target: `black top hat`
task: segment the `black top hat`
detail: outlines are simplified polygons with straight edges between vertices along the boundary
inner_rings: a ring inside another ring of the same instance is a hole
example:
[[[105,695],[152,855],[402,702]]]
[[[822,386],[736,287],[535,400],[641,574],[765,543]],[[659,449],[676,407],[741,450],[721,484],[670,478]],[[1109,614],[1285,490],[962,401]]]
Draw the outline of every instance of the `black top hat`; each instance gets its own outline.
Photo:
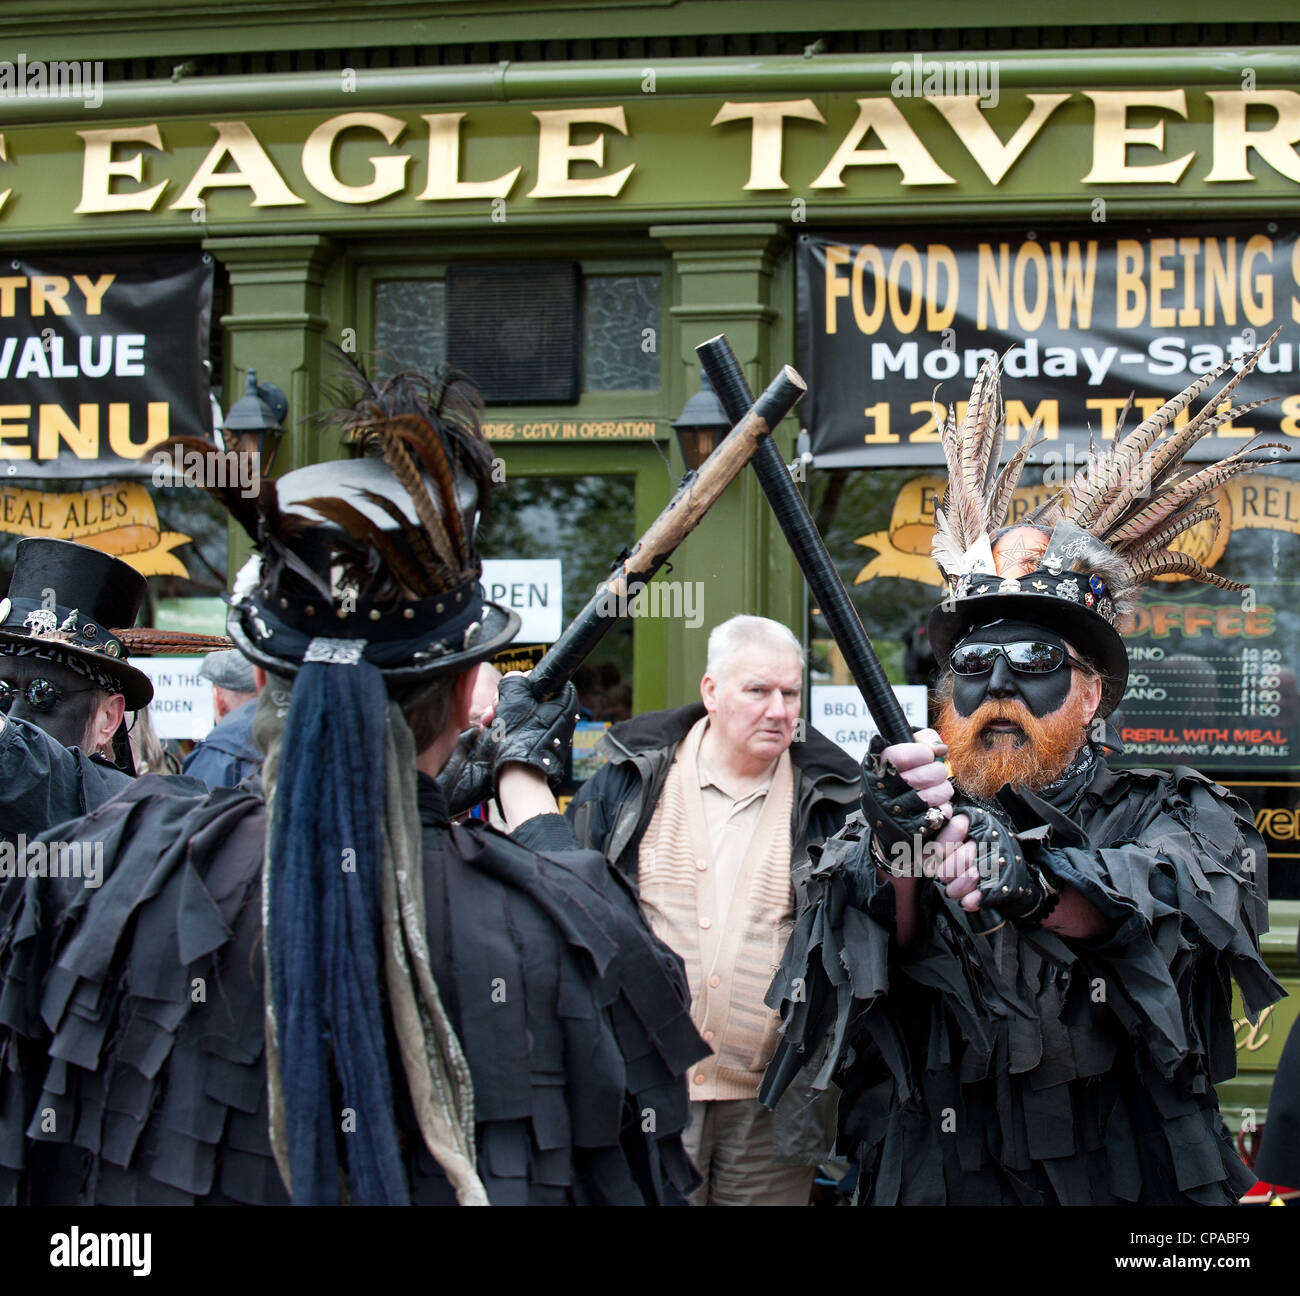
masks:
[[[411,533],[420,534],[421,522],[411,496],[383,461],[369,458],[321,463],[291,472],[267,487],[276,493],[263,530],[262,551],[251,560],[237,579],[227,623],[229,635],[243,655],[272,673],[288,677],[305,661],[368,661],[391,682],[417,681],[459,671],[494,654],[513,639],[521,623],[517,614],[483,599],[478,578],[482,569],[475,554],[469,569],[453,571],[426,594],[410,588],[427,560]],[[475,483],[461,477],[456,481],[457,505],[469,534],[478,509]],[[433,493],[420,502],[444,516],[442,501]]]
[[[483,599],[479,583],[481,564],[474,542],[479,511],[491,488],[491,453],[480,429],[478,393],[461,373],[444,367],[434,379],[406,372],[373,384],[355,364],[342,356],[357,397],[333,416],[362,458],[311,465],[264,484],[254,502],[228,491],[219,497],[257,542],[258,552],[236,579],[227,625],[232,641],[248,658],[272,673],[292,676],[304,662],[370,663],[391,683],[411,682],[457,672],[491,656],[514,638],[520,624],[518,615]]]
[[[60,660],[110,693],[122,693],[128,710],[139,710],[151,701],[154,689],[148,676],[126,662],[128,652],[123,632],[133,626],[146,596],[146,579],[130,565],[113,556],[75,542],[43,538],[24,538],[18,542],[8,597],[0,601],[0,652],[21,655],[30,653]]]
[[[1128,671],[1127,651],[1115,625],[1119,613],[1107,585],[1094,573],[1066,570],[1056,563],[1014,576],[1003,576],[991,562],[988,570],[966,574],[955,580],[949,598],[931,612],[927,628],[938,663],[945,664],[953,648],[970,630],[1004,619],[1028,622],[1054,631],[1071,643],[1077,652],[1092,662],[1102,674],[1101,716],[1109,715],[1122,699]]]

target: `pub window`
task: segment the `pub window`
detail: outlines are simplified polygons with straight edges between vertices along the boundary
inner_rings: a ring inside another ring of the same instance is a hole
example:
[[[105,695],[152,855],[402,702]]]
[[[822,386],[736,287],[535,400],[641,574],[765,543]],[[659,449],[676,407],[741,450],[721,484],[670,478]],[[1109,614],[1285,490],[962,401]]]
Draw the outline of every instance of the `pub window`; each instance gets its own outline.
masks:
[[[386,373],[409,367],[430,372],[446,358],[445,318],[445,284],[440,280],[419,280],[382,280],[377,285],[375,295],[375,350],[379,358],[378,367]]]
[[[584,314],[582,372],[584,391],[658,390],[660,383],[658,340],[660,325],[660,278],[655,275],[589,275],[584,278]]]
[[[580,383],[583,392],[658,391],[660,387],[661,278],[654,274],[586,274],[582,279]],[[384,279],[376,283],[374,301],[374,347],[377,369],[384,373],[411,367],[429,372],[447,358],[446,285],[442,279]]]
[[[635,542],[635,476],[618,474],[512,477],[508,488],[496,491],[490,511],[480,524],[478,546],[483,558],[501,560],[560,559],[563,591],[563,624],[570,624],[608,573],[610,554]],[[634,644],[633,621],[625,618],[616,622],[575,675],[580,721],[562,794],[566,794],[596,771],[602,761],[594,755],[596,742],[607,727],[632,716]],[[530,646],[525,635],[511,648],[538,656],[542,645]],[[520,590],[501,600],[509,603]]]

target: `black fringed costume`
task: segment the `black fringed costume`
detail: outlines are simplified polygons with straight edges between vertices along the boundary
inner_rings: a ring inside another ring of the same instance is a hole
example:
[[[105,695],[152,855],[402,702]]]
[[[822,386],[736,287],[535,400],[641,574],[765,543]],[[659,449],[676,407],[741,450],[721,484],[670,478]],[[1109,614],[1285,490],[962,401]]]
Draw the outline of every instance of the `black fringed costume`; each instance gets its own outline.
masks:
[[[1244,805],[1190,769],[1111,771],[1099,755],[1084,770],[1041,794],[1086,832],[1089,844],[1052,851],[1051,868],[1115,925],[1105,940],[1069,940],[1011,922],[986,937],[974,929],[998,919],[971,918],[935,884],[922,880],[918,931],[905,950],[893,941],[894,892],[870,860],[861,815],[827,844],[810,882],[811,906],[800,916],[768,1002],[783,1009],[785,1038],[770,1068],[762,1097],[770,1105],[809,1056],[826,1056],[819,1083],[841,1086],[839,1150],[860,1165],[859,1201],[865,1204],[1232,1204],[1252,1182],[1222,1126],[1212,1085],[1235,1074],[1230,978],[1236,978],[1252,1016],[1282,994],[1258,953],[1257,934],[1267,929],[1265,852]]]
[[[27,887],[0,942],[0,1202],[59,1204],[282,1203],[287,1200],[268,1142],[261,901],[266,809],[259,796],[231,788],[194,798],[150,776],[76,825],[77,840],[103,843],[106,881],[97,891],[71,881]],[[678,1203],[696,1181],[678,1137],[688,1118],[682,1072],[706,1050],[691,1025],[680,961],[647,932],[630,891],[599,854],[577,850],[565,822],[553,815],[529,821],[510,839],[478,823],[449,827],[440,790],[423,774],[419,781],[428,934],[434,977],[474,1076],[478,1170],[492,1204]],[[414,1203],[455,1203],[448,1181],[424,1148],[395,1064],[398,1118]]]

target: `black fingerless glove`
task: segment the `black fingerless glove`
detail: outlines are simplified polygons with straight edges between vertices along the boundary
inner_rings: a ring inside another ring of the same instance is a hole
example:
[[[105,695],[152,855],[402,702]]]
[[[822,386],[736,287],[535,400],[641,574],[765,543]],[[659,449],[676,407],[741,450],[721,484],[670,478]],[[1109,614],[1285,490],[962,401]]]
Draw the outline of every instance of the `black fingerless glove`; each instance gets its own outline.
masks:
[[[945,821],[940,811],[931,807],[909,786],[896,768],[880,757],[886,744],[878,733],[872,740],[862,766],[862,810],[874,841],[878,860],[894,853],[894,847],[901,842],[910,842],[918,836],[933,837]]]
[[[436,780],[448,805],[449,813],[452,819],[462,815],[493,796],[495,790],[493,765],[496,746],[489,731],[474,726],[462,732],[447,763],[439,773]]]
[[[500,681],[495,717],[487,732],[496,739],[492,767],[494,783],[506,763],[521,763],[539,771],[546,776],[553,790],[558,787],[562,779],[578,715],[576,688],[569,682],[557,697],[543,701],[536,699],[528,677],[508,676]]]
[[[966,814],[971,822],[965,839],[976,844],[976,866],[982,879],[977,889],[981,899],[981,908],[993,909],[1025,928],[1037,928],[1059,901],[1060,887],[1033,856],[1037,854],[1017,837],[1012,826],[982,807],[959,801],[954,804],[954,814]]]

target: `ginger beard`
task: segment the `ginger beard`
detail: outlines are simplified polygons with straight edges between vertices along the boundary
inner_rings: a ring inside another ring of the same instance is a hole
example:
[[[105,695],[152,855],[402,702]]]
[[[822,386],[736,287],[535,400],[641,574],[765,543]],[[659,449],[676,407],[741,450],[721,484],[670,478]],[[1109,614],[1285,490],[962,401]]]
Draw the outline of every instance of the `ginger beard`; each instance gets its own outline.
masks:
[[[948,759],[955,785],[973,796],[989,800],[1006,784],[1036,791],[1058,779],[1083,745],[1087,725],[1095,708],[1087,696],[1074,686],[1058,710],[1039,718],[1018,700],[1003,698],[985,700],[971,715],[959,715],[952,702],[952,676],[943,685],[942,699],[937,728],[948,748]],[[996,721],[1010,721],[1017,729],[987,729]]]

